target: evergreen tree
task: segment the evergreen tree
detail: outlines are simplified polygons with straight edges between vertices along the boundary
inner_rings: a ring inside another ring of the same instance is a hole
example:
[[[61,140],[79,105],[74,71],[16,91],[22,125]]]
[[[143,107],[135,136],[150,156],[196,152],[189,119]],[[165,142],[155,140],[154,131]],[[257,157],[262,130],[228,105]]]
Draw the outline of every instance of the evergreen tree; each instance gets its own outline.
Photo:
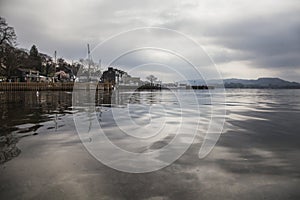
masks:
[[[27,66],[28,64],[28,68],[40,71],[41,73],[42,69],[42,60],[40,55],[39,54],[37,47],[34,45],[33,45],[30,50],[29,58],[28,61]]]

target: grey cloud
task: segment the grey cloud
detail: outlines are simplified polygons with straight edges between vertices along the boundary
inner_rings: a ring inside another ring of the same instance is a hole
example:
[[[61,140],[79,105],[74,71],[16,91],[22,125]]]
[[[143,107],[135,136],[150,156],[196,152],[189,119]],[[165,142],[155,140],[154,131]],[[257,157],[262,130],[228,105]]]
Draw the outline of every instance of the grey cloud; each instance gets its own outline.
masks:
[[[300,21],[291,21],[286,18],[279,17],[272,20],[265,21],[257,18],[253,19],[249,22],[240,23],[232,26],[228,26],[228,29],[235,30],[234,34],[223,33],[215,40],[227,47],[249,53],[254,56],[251,60],[253,67],[274,68],[292,68],[299,69],[300,65],[299,59],[300,51],[300,36],[299,31],[300,25]],[[225,31],[226,27],[224,27]]]
[[[235,23],[231,24],[227,24],[210,33],[210,37],[216,38],[216,42],[219,42],[226,46],[230,48],[254,52],[257,54],[270,55],[270,56],[290,52],[300,51],[300,21],[297,17],[299,13],[292,13],[281,15],[266,18],[256,17],[247,20],[239,21]]]
[[[205,45],[213,44],[220,47],[213,52],[215,60],[219,63],[242,60],[247,60],[253,64],[253,67],[274,68],[290,68],[299,69],[300,65],[299,59],[300,51],[300,28],[299,9],[295,8],[270,15],[257,15],[253,12],[253,16],[248,16],[241,18],[232,19],[228,21],[215,21],[217,20],[208,21],[202,18],[197,19],[188,17],[175,19],[166,20],[165,26],[169,28],[185,31],[190,33],[201,43]],[[221,50],[223,48],[234,50],[235,51],[230,53]]]
[[[0,11],[11,25],[17,30],[19,46],[29,48],[34,42],[44,53],[53,54],[54,49],[58,51],[59,55],[63,56],[70,60],[86,57],[86,44],[89,43],[94,46],[117,33],[134,28],[148,26],[157,26],[174,29],[190,35],[197,41],[207,47],[214,60],[221,65],[225,63],[244,61],[251,64],[251,68],[261,68],[269,70],[276,70],[280,76],[285,76],[285,70],[299,71],[300,63],[299,59],[300,51],[300,21],[299,17],[300,7],[298,1],[290,0],[278,2],[266,1],[255,2],[249,1],[237,2],[230,4],[226,1],[198,1],[188,0],[179,2],[151,0],[142,1],[138,0],[126,1],[86,0],[88,1],[70,0],[37,1],[31,0],[14,0],[10,1],[1,1]],[[120,47],[125,46],[130,47],[139,42],[138,37],[134,40],[126,41],[107,48],[105,54],[115,54]],[[133,65],[148,57],[141,57],[129,56],[120,63],[124,66]],[[176,38],[161,33],[153,36],[160,40],[173,40],[173,45],[176,45]],[[182,45],[182,51],[195,57],[193,50]],[[179,66],[180,62],[172,60],[169,65]],[[290,72],[290,78],[296,78]],[[234,76],[234,72],[228,73]],[[96,56],[95,60],[101,59]]]

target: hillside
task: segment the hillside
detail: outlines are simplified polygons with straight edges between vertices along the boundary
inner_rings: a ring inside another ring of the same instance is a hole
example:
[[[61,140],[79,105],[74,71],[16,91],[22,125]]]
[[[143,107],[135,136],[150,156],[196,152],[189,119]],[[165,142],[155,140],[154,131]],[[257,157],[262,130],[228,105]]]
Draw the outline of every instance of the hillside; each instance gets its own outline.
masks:
[[[280,88],[284,89],[287,88],[291,88],[291,89],[295,88],[300,89],[300,83],[287,81],[279,78],[275,78],[263,77],[265,78],[251,79],[238,79],[234,78],[228,79],[224,79],[223,81],[225,88],[275,88],[273,89]],[[222,80],[209,80],[205,82],[206,81],[199,79],[201,80],[188,80],[189,84],[194,85],[207,85],[218,86],[222,84]]]

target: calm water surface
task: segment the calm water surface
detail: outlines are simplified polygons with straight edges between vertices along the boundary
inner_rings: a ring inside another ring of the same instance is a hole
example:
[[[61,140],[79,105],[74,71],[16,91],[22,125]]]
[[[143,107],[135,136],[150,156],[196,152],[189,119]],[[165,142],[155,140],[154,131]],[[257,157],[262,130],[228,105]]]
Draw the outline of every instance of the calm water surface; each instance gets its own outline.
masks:
[[[72,114],[77,111],[72,108],[72,92],[0,92],[0,117],[1,178],[0,197],[11,198],[49,198],[60,197],[80,199],[87,194],[93,193],[91,199],[101,196],[107,199],[225,199],[274,199],[298,199],[300,195],[298,188],[300,181],[300,130],[299,126],[300,118],[300,90],[291,90],[234,89],[226,91],[226,122],[221,136],[214,150],[203,160],[199,160],[197,156],[207,125],[211,107],[208,91],[180,91],[173,93],[168,91],[154,92],[138,92],[128,97],[125,91],[114,94],[102,93],[97,96],[96,105],[97,116],[102,127],[111,133],[110,139],[124,149],[138,152],[162,148],[171,140],[181,116],[180,111],[184,110],[187,127],[185,131],[193,131],[197,118],[201,119],[197,140],[181,158],[170,166],[160,171],[148,174],[133,175],[115,171],[104,166],[99,167],[99,163],[90,158],[81,145],[76,133]],[[118,131],[114,117],[117,117],[119,125],[124,125],[128,123],[128,117],[121,118],[126,110],[134,126],[127,126],[127,131],[140,136],[152,134],[155,128],[159,129],[163,119],[169,127],[165,132],[164,136],[146,143],[128,143]],[[41,186],[57,173],[61,175],[52,181],[53,187],[47,189]],[[153,127],[145,131],[136,131],[134,124],[143,127],[152,122]],[[195,97],[201,113],[195,110],[195,101],[187,101]],[[30,169],[34,166],[36,170],[20,171],[19,166]],[[185,98],[187,103],[180,104],[178,96]],[[91,186],[98,183],[104,190]],[[31,178],[41,173],[39,179]],[[45,172],[38,172],[44,168]],[[30,183],[25,180],[31,179]]]

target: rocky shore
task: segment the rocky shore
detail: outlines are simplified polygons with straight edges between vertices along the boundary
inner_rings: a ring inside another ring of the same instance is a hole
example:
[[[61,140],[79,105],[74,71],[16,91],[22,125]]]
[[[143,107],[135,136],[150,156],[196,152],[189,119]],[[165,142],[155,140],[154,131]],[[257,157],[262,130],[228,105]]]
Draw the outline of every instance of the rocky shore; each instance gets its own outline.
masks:
[[[1,136],[0,139],[0,164],[1,164],[13,158],[14,157],[18,156],[21,152],[21,151],[16,145],[19,139],[18,137],[13,134],[7,134],[9,135]]]

